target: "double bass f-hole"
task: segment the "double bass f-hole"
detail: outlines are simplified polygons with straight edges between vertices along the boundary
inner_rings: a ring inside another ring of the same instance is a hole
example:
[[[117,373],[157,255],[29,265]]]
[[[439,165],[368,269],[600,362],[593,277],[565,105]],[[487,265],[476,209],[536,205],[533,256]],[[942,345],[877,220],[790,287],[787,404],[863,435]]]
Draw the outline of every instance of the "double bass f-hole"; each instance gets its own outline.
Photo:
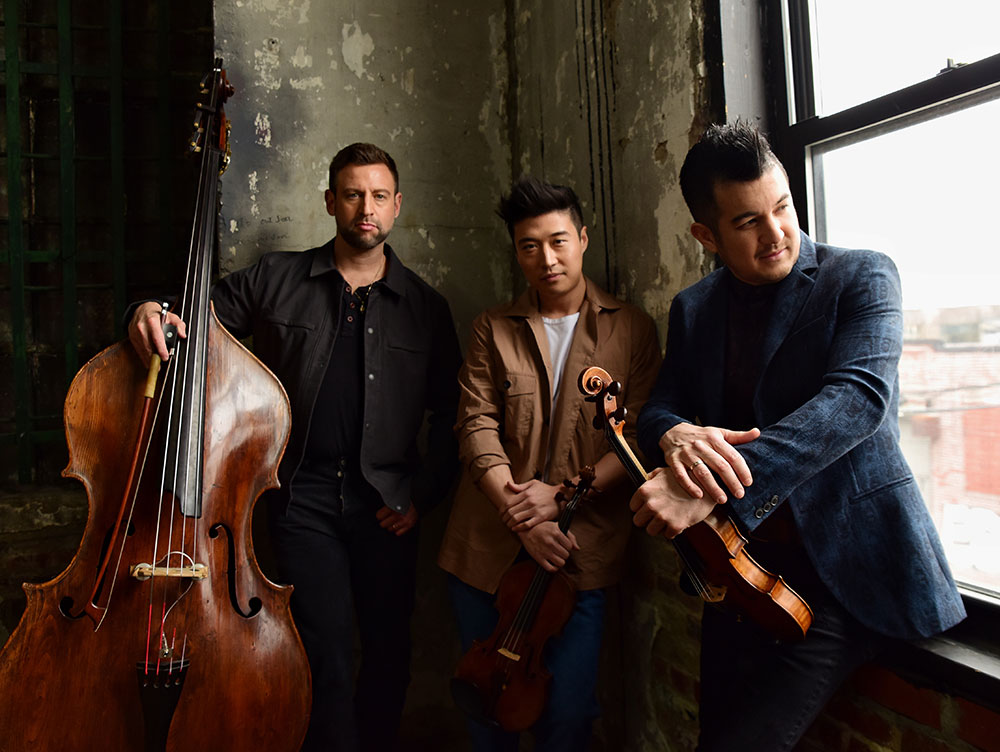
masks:
[[[686,575],[696,592],[705,602],[721,606],[753,621],[779,640],[794,641],[803,639],[812,622],[813,615],[809,606],[783,579],[760,566],[745,549],[747,542],[720,505],[705,520],[691,527],[670,541],[679,555]],[[623,387],[602,368],[590,367],[581,372],[578,382],[579,389],[596,405],[595,428],[603,431],[612,449],[637,488],[650,477],[622,436],[627,410],[616,401]]]

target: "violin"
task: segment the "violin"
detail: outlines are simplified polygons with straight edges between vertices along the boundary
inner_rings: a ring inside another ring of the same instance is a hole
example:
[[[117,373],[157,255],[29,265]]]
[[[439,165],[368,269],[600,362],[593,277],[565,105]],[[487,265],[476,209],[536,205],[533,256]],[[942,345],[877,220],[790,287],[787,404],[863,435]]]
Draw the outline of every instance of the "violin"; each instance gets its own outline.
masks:
[[[172,354],[164,369],[155,355],[147,372],[127,340],[107,348],[86,364],[75,377],[66,396],[64,418],[70,459],[63,476],[76,478],[86,487],[90,516],[79,547],[68,568],[48,583],[26,586],[26,612],[0,654],[0,743],[7,752],[72,749],[76,752],[177,752],[261,749],[296,752],[305,736],[311,704],[310,669],[288,607],[292,587],[280,587],[264,578],[254,554],[250,529],[254,502],[265,489],[277,486],[277,467],[289,435],[291,418],[288,398],[275,376],[221,327],[210,306],[209,293],[216,224],[218,178],[229,159],[228,129],[222,105],[233,92],[219,58],[203,83],[192,150],[202,158],[187,277],[179,311],[189,327],[186,340],[164,331]]]
[[[812,622],[813,612],[806,602],[783,579],[760,566],[746,550],[747,541],[721,506],[717,505],[705,520],[692,526],[671,540],[679,556],[688,579],[696,592],[705,602],[726,608],[754,622],[777,639],[791,642],[803,639]],[[596,402],[595,428],[603,430],[612,449],[636,487],[648,480],[649,476],[623,437],[626,408],[616,403],[623,386],[600,367],[590,367],[581,372],[577,385],[589,401]]]
[[[451,683],[451,691],[457,706],[477,721],[511,732],[525,731],[536,723],[546,706],[551,675],[542,661],[545,642],[560,632],[572,614],[576,601],[576,587],[562,571],[548,572],[532,560],[517,562],[504,574],[497,592],[496,607],[500,614],[498,624],[488,639],[475,642],[459,662]],[[594,469],[588,465],[580,471],[580,479],[575,485],[566,480],[563,487],[575,489],[559,517],[559,529],[566,534],[580,502],[591,487],[594,479]],[[560,492],[556,498],[562,502],[565,498]]]

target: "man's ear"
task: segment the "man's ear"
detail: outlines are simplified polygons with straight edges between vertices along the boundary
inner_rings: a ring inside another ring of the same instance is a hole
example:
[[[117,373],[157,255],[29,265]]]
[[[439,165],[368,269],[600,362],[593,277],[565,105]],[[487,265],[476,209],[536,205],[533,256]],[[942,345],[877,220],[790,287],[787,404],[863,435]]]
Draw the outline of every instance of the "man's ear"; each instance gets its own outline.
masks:
[[[402,195],[399,191],[395,194],[394,201],[395,207],[394,214],[394,218],[398,218],[401,209]]]
[[[581,246],[581,253],[585,253],[589,243],[589,239],[587,234],[587,230],[586,226],[582,226],[580,230],[579,235]]]
[[[703,247],[707,251],[714,254],[718,253],[717,246],[713,231],[707,225],[696,222],[691,225],[690,231],[693,236]]]
[[[329,189],[326,189],[324,195],[325,204],[327,212],[330,216],[335,216],[335,195],[333,191]]]

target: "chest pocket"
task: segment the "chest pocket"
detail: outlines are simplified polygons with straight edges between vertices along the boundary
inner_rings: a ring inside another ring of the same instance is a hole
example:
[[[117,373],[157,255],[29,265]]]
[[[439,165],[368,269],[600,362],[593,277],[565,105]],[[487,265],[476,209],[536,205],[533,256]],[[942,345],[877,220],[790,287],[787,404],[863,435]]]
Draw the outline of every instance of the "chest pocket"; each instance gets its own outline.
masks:
[[[538,401],[536,395],[538,386],[536,376],[532,374],[507,373],[500,385],[501,391],[504,397],[505,414],[505,433],[508,437],[527,434],[533,422],[535,405]]]

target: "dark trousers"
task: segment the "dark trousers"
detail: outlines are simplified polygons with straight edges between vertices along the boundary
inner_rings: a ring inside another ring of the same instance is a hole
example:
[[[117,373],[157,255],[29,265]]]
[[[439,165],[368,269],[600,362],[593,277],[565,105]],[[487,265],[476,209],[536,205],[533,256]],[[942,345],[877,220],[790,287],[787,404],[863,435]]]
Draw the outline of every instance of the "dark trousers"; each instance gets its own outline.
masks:
[[[698,752],[735,752],[745,750],[765,750],[772,752],[791,750],[842,683],[862,664],[870,660],[887,645],[888,639],[864,627],[846,612],[815,576],[807,571],[805,584],[795,587],[814,610],[814,620],[805,640],[795,643],[778,643],[751,623],[706,606],[702,623],[700,729]]]
[[[271,516],[271,533],[281,580],[294,586],[291,602],[292,614],[306,650],[312,674],[313,704],[308,733],[302,751],[317,752],[368,750],[386,752],[394,748],[410,676],[410,619],[414,604],[417,528],[399,537],[380,528],[374,516],[380,505],[369,498],[342,498],[340,480],[301,470],[293,481],[292,500],[286,514]],[[362,657],[355,682],[355,614]]]

